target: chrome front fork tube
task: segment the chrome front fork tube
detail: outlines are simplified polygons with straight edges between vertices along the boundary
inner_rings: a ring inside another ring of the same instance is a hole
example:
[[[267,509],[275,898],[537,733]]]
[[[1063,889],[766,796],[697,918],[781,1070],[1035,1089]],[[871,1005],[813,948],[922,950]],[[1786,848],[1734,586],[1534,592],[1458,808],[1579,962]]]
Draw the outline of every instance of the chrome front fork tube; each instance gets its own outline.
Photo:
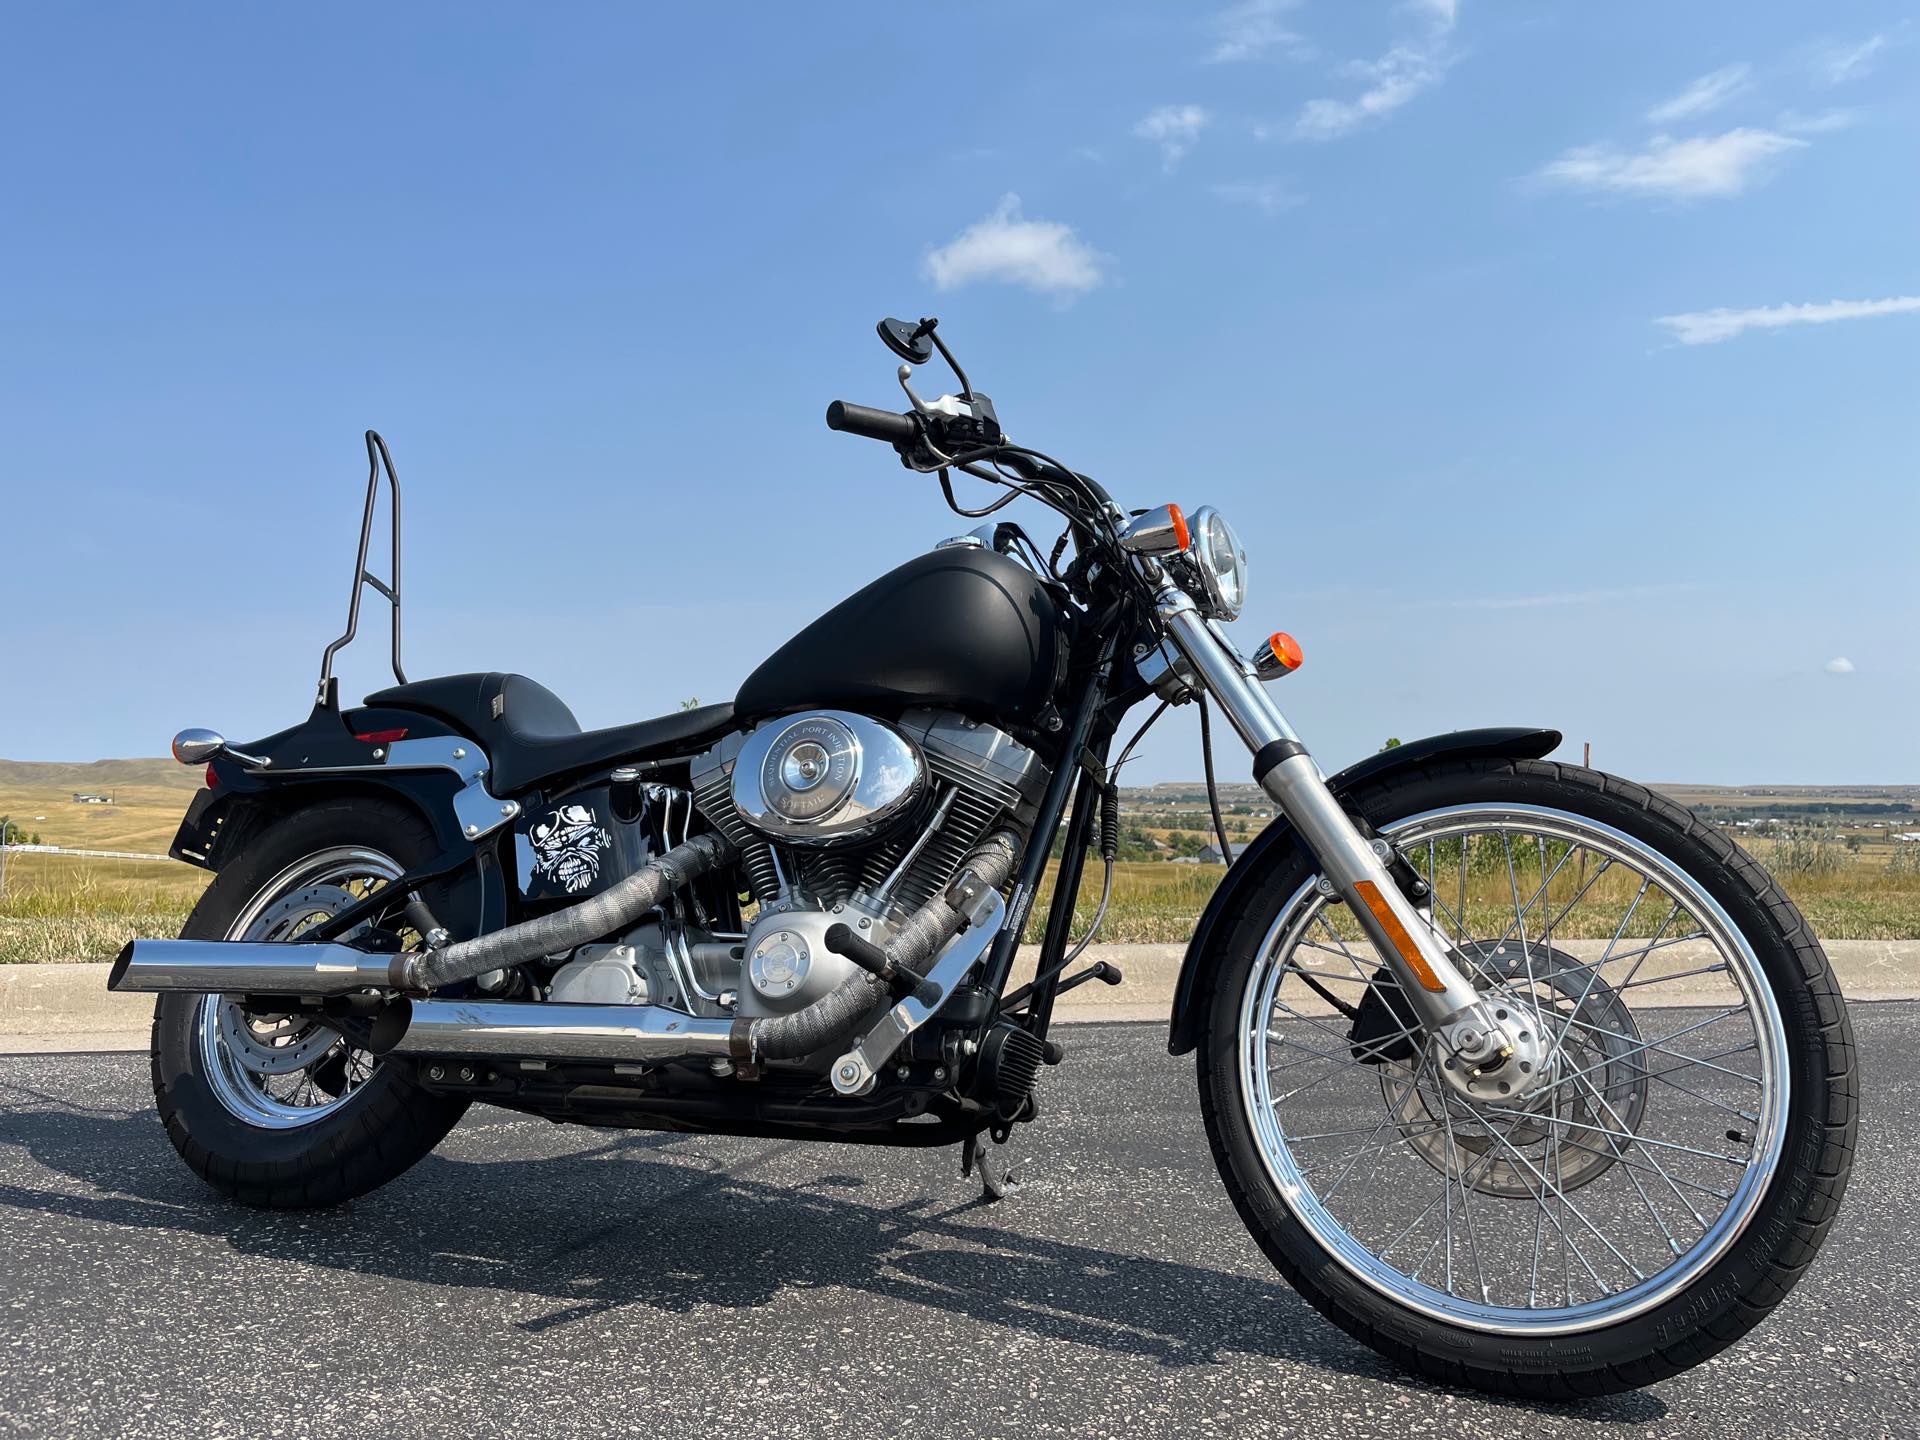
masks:
[[[1511,1042],[1453,956],[1453,947],[1399,887],[1389,871],[1384,841],[1377,847],[1357,829],[1327,785],[1319,769],[1245,661],[1213,629],[1185,594],[1171,589],[1160,596],[1157,613],[1174,644],[1192,667],[1194,680],[1215,699],[1254,757],[1254,777],[1303,839],[1336,894],[1344,899],[1428,1033],[1440,1037],[1447,1050],[1470,1062],[1496,1062]]]

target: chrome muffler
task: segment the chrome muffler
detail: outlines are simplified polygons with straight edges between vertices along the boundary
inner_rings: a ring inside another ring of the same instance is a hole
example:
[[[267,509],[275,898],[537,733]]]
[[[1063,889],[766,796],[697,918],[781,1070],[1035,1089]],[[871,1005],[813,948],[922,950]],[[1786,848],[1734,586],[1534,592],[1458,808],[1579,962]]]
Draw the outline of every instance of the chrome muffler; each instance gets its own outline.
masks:
[[[701,1057],[748,1058],[747,1021],[693,1017],[666,1007],[456,999],[396,1001],[375,1026],[371,1048],[381,1053],[446,1057],[658,1063]]]
[[[377,1052],[452,1057],[654,1063],[705,1057],[750,1058],[746,1021],[694,1017],[665,1007],[463,1000],[399,1000],[387,1004],[374,1024],[370,1047]],[[392,955],[367,953],[343,944],[136,939],[122,950],[109,973],[108,988],[113,991],[215,993],[318,998],[367,991],[393,992]]]
[[[108,990],[130,992],[193,992],[302,996],[330,996],[371,989],[391,990],[394,955],[369,953],[344,944],[142,939],[128,943],[113,963],[107,982]]]

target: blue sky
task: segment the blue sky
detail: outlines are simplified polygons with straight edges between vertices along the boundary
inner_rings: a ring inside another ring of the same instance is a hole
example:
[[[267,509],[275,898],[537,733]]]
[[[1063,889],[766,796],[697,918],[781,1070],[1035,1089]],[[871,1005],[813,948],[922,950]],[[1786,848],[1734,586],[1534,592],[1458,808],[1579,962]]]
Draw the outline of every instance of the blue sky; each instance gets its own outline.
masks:
[[[893,401],[877,316],[934,314],[1013,435],[1099,474],[1124,501],[1220,505],[1254,557],[1245,640],[1289,628],[1308,656],[1278,698],[1330,769],[1398,736],[1504,721],[1557,725],[1607,768],[1657,781],[1915,782],[1915,589],[1920,28],[1896,5],[1288,5],[388,6],[12,7],[4,24],[10,79],[0,94],[0,487],[8,573],[0,608],[0,756],[57,759],[156,753],[186,723],[250,737],[296,719],[344,606],[368,425],[391,440],[407,495],[408,658],[414,672],[517,668],[560,690],[590,726],[727,695],[763,653],[841,595],[965,523],[883,450],[824,430],[827,400]],[[1197,775],[1190,720],[1148,743],[1135,779]],[[344,669],[354,694],[379,683],[377,634]]]

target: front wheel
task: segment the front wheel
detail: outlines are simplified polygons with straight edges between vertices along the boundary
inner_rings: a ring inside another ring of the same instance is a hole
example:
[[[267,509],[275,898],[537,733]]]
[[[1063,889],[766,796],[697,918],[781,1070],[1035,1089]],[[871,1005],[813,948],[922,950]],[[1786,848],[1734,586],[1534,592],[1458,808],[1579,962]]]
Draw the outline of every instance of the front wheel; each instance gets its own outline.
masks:
[[[1425,1037],[1344,907],[1320,893],[1311,856],[1282,850],[1218,929],[1197,1072],[1214,1157],[1244,1221],[1276,1266],[1324,1314],[1393,1361],[1438,1380],[1528,1397],[1569,1398],[1639,1387],[1698,1363],[1742,1336],[1782,1300],[1821,1244],[1845,1187],[1855,1141],[1855,1054],[1845,1008],[1824,955],[1800,914],[1760,866],[1709,825],[1646,789],[1577,766],[1484,760],[1436,764],[1343,797],[1402,852],[1429,887],[1433,920],[1463,955],[1482,994],[1538,1039],[1537,1064],[1467,1077]]]

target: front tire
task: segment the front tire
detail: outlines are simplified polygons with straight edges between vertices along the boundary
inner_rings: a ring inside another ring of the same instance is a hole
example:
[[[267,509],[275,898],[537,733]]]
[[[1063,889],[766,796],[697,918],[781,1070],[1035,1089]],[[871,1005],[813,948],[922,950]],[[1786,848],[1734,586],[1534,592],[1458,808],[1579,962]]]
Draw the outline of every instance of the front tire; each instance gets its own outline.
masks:
[[[1548,1061],[1504,1098],[1470,1099],[1402,1018],[1406,1011],[1342,910],[1318,894],[1314,862],[1297,847],[1277,852],[1218,929],[1197,1070],[1215,1160],[1244,1222],[1277,1268],[1328,1318],[1399,1365],[1445,1383],[1534,1398],[1568,1399],[1641,1387],[1706,1360],[1760,1322],[1806,1270],[1843,1196],[1855,1142],[1855,1053],[1844,1005],[1823,952],[1798,911],[1761,868],[1710,825],[1646,789],[1587,769],[1541,762],[1443,761],[1363,787],[1343,802],[1394,841],[1433,888],[1435,920],[1474,965],[1476,981],[1555,1036]]]
[[[221,995],[163,994],[157,1001],[151,1043],[152,1080],[159,1112],[175,1150],[209,1185],[243,1204],[277,1208],[313,1208],[338,1203],[383,1185],[426,1155],[460,1119],[467,1102],[426,1092],[415,1084],[410,1065],[375,1058],[325,1027],[293,1016],[251,1014]],[[434,838],[420,817],[389,802],[343,797],[286,815],[250,841],[246,851],[215,877],[183,928],[183,938],[282,940],[438,854]]]

